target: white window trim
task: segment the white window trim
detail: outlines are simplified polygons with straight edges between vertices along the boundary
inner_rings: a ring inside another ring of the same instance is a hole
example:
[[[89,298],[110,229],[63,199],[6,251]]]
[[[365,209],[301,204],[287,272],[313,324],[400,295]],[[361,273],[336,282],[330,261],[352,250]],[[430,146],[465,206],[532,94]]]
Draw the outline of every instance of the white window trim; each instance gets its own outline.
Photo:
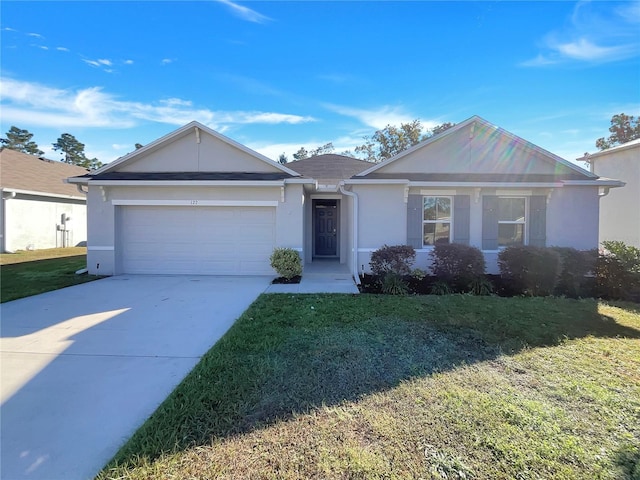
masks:
[[[529,241],[528,237],[529,235],[529,230],[528,226],[530,214],[529,216],[529,196],[525,195],[499,195],[498,198],[498,203],[502,199],[511,198],[524,199],[525,203],[525,214],[524,221],[501,221],[498,217],[498,229],[501,224],[510,224],[523,225],[523,246],[528,245]],[[497,251],[504,250],[508,246],[503,246],[499,245]]]
[[[436,245],[424,245],[424,225],[427,224],[448,223],[440,220],[424,220],[424,199],[429,197],[440,198],[447,198],[450,200],[450,204],[451,212],[449,222],[449,244],[453,243],[453,236],[454,214],[454,195],[438,195],[430,194],[428,195],[422,195],[422,218],[421,227],[422,249],[426,249],[429,250],[433,249]]]

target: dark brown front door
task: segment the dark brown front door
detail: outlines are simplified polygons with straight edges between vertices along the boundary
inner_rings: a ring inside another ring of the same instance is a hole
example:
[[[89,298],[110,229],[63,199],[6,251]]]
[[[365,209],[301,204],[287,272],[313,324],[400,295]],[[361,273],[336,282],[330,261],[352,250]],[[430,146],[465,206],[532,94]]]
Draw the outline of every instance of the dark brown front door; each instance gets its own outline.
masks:
[[[313,206],[314,214],[314,256],[337,256],[338,213],[337,200],[314,200]]]

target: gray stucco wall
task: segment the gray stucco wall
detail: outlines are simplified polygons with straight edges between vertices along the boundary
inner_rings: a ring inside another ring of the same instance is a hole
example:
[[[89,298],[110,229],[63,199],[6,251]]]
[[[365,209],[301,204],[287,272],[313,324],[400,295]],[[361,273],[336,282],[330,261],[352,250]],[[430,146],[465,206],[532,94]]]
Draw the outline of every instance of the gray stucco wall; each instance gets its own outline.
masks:
[[[360,228],[358,261],[359,271],[370,272],[369,264],[371,252],[385,245],[407,244],[407,205],[404,201],[404,187],[400,185],[391,186],[369,185],[356,185],[353,190],[359,195],[360,207]],[[568,246],[583,250],[596,248],[598,244],[598,187],[573,186],[553,189],[547,205],[546,232],[546,246]],[[503,196],[520,195],[548,195],[549,189],[498,189],[484,188],[478,194],[471,188],[433,189],[413,187],[409,190],[409,194],[434,195],[470,195],[470,244],[482,250],[482,215],[483,195],[499,195]],[[430,247],[416,249],[416,257],[415,268],[427,269],[430,265]],[[486,250],[484,254],[488,273],[499,273],[497,259],[499,250]]]
[[[114,206],[114,201],[136,200],[153,201],[178,200],[219,201],[262,201],[277,202],[276,213],[276,246],[296,248],[301,250],[303,246],[303,216],[302,185],[293,185],[285,186],[285,201],[281,202],[281,187],[104,187],[104,196],[100,187],[90,186],[88,196],[89,221],[88,226],[88,251],[87,260],[89,272],[93,274],[112,275],[119,273],[119,253],[120,249],[117,225],[118,206]],[[199,208],[186,206],[183,208]]]
[[[570,246],[582,250],[598,248],[598,230],[599,206],[598,187],[571,186],[554,189],[547,206],[547,246]]]

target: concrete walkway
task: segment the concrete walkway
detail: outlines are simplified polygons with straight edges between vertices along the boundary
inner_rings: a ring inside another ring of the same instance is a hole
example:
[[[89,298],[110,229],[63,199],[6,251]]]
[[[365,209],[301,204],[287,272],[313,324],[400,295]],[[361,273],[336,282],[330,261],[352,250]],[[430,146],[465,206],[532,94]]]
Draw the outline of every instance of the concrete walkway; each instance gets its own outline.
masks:
[[[271,284],[264,293],[333,293],[358,294],[359,290],[354,281],[353,276],[350,272],[348,266],[332,260],[324,261],[315,261],[304,266],[302,278],[299,284]]]
[[[4,480],[25,479],[68,480],[93,478],[107,462],[253,301],[268,287],[271,277],[118,276],[2,304],[0,350],[1,386],[0,477]]]

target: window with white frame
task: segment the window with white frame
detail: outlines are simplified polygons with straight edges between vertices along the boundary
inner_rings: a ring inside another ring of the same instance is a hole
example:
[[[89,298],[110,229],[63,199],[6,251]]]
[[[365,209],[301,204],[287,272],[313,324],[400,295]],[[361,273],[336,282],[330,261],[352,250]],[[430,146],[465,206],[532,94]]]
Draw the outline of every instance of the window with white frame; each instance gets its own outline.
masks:
[[[514,245],[524,245],[526,237],[526,197],[500,197],[498,200],[498,247],[506,247]]]
[[[452,230],[452,198],[441,196],[425,196],[423,199],[423,246],[433,246],[439,244],[449,244]]]

